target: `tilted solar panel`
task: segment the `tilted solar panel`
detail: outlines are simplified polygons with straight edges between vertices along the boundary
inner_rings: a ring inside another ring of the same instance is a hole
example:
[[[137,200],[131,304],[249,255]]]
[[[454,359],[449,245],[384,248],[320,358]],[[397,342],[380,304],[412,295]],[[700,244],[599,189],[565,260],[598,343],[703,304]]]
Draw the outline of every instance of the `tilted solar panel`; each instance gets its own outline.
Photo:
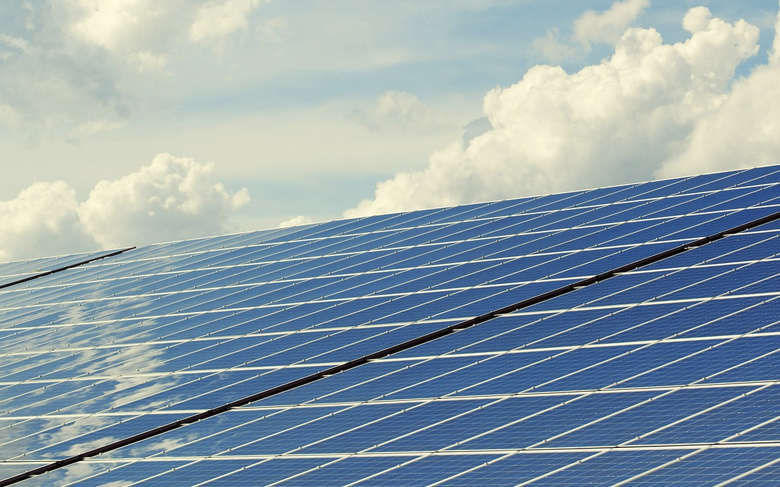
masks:
[[[522,199],[468,205],[156,245],[127,251],[0,289],[0,432],[2,485],[256,485],[493,485],[674,484],[737,485],[769,473],[779,462],[777,371],[780,334],[772,328],[778,320],[780,166]]]

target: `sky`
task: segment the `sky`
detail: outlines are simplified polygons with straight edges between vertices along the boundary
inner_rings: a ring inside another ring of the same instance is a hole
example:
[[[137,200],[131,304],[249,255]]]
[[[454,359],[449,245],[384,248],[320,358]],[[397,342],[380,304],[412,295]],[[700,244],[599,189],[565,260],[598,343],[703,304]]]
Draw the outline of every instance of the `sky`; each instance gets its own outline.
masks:
[[[0,151],[0,257],[2,261],[134,245],[334,219],[580,189],[730,169],[780,163],[780,49],[778,0],[388,0],[372,2],[363,0],[10,0],[0,3]]]

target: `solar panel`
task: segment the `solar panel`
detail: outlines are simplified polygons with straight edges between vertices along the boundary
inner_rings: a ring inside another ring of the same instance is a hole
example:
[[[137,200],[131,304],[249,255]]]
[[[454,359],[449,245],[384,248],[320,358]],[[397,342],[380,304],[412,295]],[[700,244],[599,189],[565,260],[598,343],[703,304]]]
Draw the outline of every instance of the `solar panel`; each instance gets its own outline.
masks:
[[[552,195],[371,217],[155,245],[125,251],[9,265],[8,276],[45,263],[53,269],[0,290],[0,425],[5,485],[221,485],[472,485],[476,483],[521,485],[652,484],[744,482],[772,471],[779,458],[777,371],[780,334],[775,328],[780,292],[778,232],[780,167],[770,167]]]

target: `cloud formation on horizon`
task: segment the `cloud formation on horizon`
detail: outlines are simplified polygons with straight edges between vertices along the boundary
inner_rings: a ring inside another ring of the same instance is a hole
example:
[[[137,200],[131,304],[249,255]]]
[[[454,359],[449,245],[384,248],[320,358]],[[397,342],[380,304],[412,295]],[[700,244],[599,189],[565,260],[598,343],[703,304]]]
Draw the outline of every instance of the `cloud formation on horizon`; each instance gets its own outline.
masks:
[[[349,217],[548,193],[780,162],[780,64],[777,37],[767,64],[759,66],[746,78],[734,79],[737,65],[758,53],[759,29],[741,19],[733,24],[714,17],[705,6],[689,9],[681,24],[690,35],[685,41],[667,45],[655,29],[627,28],[618,39],[611,57],[570,74],[558,66],[540,65],[531,68],[517,84],[506,88],[499,87],[485,94],[483,108],[491,129],[465,143],[461,140],[431,154],[427,167],[419,171],[398,173],[391,179],[378,183],[373,199],[368,199],[343,214]],[[626,0],[617,3],[601,17],[589,12],[575,22],[602,26],[611,14],[619,24],[636,17],[647,2]]]
[[[0,262],[43,255],[56,255],[99,248],[112,248],[181,239],[201,235],[210,235],[230,230],[229,219],[231,213],[249,201],[248,191],[244,188],[234,193],[227,191],[223,184],[215,181],[215,168],[213,164],[203,164],[188,158],[178,158],[168,154],[158,154],[149,165],[141,167],[138,171],[113,181],[101,181],[94,187],[85,201],[79,203],[74,189],[63,181],[37,182],[25,189],[13,200],[0,202]]]

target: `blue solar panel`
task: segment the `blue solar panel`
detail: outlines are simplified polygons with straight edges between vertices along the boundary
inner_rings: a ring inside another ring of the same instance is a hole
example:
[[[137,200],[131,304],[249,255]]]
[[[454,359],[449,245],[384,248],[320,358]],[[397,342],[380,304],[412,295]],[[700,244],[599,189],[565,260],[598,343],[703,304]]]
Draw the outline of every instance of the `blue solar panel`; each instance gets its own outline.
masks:
[[[0,412],[7,478],[40,465],[50,472],[22,480],[23,485],[103,485],[113,481],[154,485],[287,484],[292,485],[463,485],[531,482],[554,485],[667,483],[683,477],[668,472],[710,472],[687,480],[716,482],[770,472],[780,451],[774,418],[780,335],[775,328],[780,281],[776,225],[766,224],[719,239],[721,232],[773,214],[780,187],[777,168],[764,168],[545,196],[379,216],[149,246],[93,261],[82,255],[0,267],[9,277],[43,267],[72,267],[0,290]],[[51,463],[109,445],[111,451],[91,453],[69,465]],[[588,279],[623,266],[628,269],[600,282]],[[475,324],[449,335],[439,331],[472,320]],[[681,247],[705,236],[716,240],[688,249]],[[278,388],[279,392],[246,403],[245,398]],[[642,262],[665,251],[676,252],[672,257]],[[124,446],[116,442],[142,434]],[[208,413],[200,422],[185,419]]]

